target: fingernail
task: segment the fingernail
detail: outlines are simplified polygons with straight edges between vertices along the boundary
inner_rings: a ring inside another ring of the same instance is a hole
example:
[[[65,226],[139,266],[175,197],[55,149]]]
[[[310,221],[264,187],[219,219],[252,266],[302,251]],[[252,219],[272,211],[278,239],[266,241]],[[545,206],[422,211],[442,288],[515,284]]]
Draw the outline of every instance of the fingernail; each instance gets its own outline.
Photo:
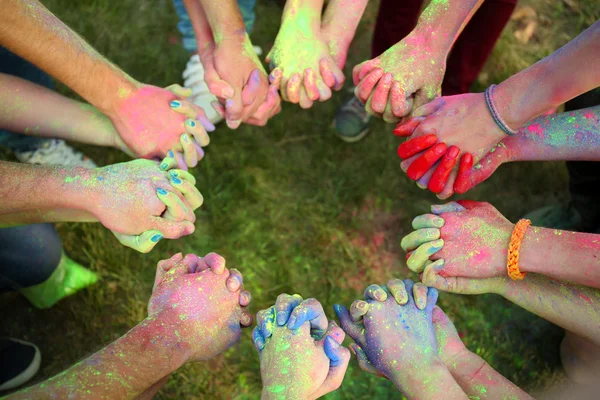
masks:
[[[205,129],[205,130],[209,132],[213,132],[215,130],[215,126],[207,117],[203,116],[199,118],[199,120]]]
[[[172,177],[172,182],[177,185],[181,184],[182,182],[179,178],[175,177]]]
[[[225,103],[225,107],[228,108],[233,106],[234,102],[232,99],[227,99]]]
[[[158,188],[157,191],[158,194],[162,195],[166,195],[167,193],[167,191],[161,188]]]
[[[420,189],[426,189],[427,187],[427,185],[420,183],[422,182],[417,181],[416,184]]]
[[[433,263],[432,264],[434,271],[438,272],[442,270],[444,266],[444,259],[440,259],[438,260],[437,260]]]
[[[229,128],[233,129],[237,129],[240,125],[241,124],[241,120],[227,120],[227,124]]]
[[[252,80],[256,81],[257,83],[260,79],[260,74],[258,70],[255,70],[252,74]]]
[[[426,300],[422,298],[418,298],[417,301],[418,306],[420,309],[424,309],[426,305],[425,301]]]
[[[168,164],[166,163],[161,163],[160,165],[160,169],[163,170],[167,170],[168,166]]]
[[[235,93],[233,89],[229,87],[226,88],[222,90],[222,95],[221,97],[225,98],[229,98],[234,96]]]
[[[282,311],[279,311],[277,314],[277,323],[280,327],[281,326],[285,325],[286,322],[285,317],[286,317],[286,313]]]
[[[298,82],[300,78],[299,75],[294,75],[293,77],[292,75],[291,81],[292,83],[296,83]]]
[[[242,314],[241,318],[240,319],[240,323],[244,326],[248,326],[250,324],[251,320],[250,316],[246,314]]]
[[[169,150],[167,154],[169,156],[167,157],[174,158],[175,158],[175,156],[172,150]]]
[[[327,336],[326,340],[329,340],[331,347],[335,349],[339,348],[340,346],[338,342],[330,336]]]
[[[261,339],[256,339],[255,343],[256,347],[260,349],[261,351],[264,348],[265,344],[265,342]]]
[[[172,101],[170,103],[171,108],[176,109],[181,107],[181,102],[176,100]]]
[[[341,313],[341,305],[337,304],[334,304],[333,307],[336,314],[337,315],[339,316]]]
[[[444,241],[443,239],[439,239],[432,242],[430,242],[430,246],[431,246],[429,251],[432,252],[432,251],[434,252],[439,250],[443,247],[444,243]]]
[[[163,239],[163,236],[161,234],[157,234],[153,236],[152,235],[151,241],[155,243],[156,243],[162,239]]]
[[[168,172],[170,173],[169,174],[173,177],[177,177],[178,175],[178,173],[176,171],[172,170]]]
[[[433,223],[434,227],[439,228],[443,227],[445,223],[445,221],[443,218],[439,217],[436,216],[436,217],[432,219],[432,225]]]
[[[384,291],[381,289],[377,289],[374,294],[375,298],[379,301],[385,301],[387,297],[385,291]]]
[[[191,126],[189,127],[194,127],[196,126],[196,122],[193,120],[189,119],[187,120],[186,121],[186,125]]]
[[[182,138],[184,142],[189,143],[190,143],[190,139],[188,134],[184,134],[180,137]]]
[[[353,344],[350,344],[349,346],[349,350],[353,353],[352,354],[356,356],[357,355],[355,347],[357,345]]]
[[[296,321],[296,316],[291,316],[288,321],[288,323],[287,325],[289,329],[295,329],[293,328]]]
[[[359,301],[361,302],[358,302],[356,306],[360,309],[364,309],[367,303],[363,301]]]

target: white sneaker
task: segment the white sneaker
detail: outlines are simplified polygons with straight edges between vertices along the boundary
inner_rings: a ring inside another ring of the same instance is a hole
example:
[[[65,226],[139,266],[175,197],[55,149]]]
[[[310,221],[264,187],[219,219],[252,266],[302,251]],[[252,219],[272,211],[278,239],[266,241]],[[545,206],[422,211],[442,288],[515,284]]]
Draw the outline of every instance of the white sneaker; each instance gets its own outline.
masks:
[[[65,143],[65,140],[51,139],[41,147],[33,151],[25,152],[15,152],[15,155],[18,160],[24,163],[44,165],[57,165],[73,167],[78,166],[89,168],[96,168],[97,166],[94,161]]]
[[[216,124],[224,119],[212,106],[211,103],[219,100],[210,91],[204,79],[204,68],[197,53],[190,58],[182,75],[184,82],[184,87],[192,89],[192,94],[189,99],[195,104],[203,109],[208,119],[214,124]]]

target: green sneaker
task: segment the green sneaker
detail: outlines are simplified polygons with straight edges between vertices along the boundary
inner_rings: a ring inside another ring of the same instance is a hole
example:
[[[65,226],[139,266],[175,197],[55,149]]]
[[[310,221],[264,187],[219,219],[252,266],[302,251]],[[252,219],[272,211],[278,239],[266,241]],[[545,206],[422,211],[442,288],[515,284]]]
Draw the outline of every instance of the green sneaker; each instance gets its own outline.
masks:
[[[533,211],[523,217],[531,220],[533,226],[537,226],[541,227],[572,231],[585,232],[589,232],[595,230],[594,222],[590,221],[586,222],[580,212],[574,207],[572,201],[567,205],[555,205],[543,207]]]
[[[350,143],[359,141],[369,133],[369,123],[371,116],[365,111],[365,107],[357,97],[353,96],[350,100],[345,103],[336,113],[334,121],[334,126],[339,137],[346,142]]]

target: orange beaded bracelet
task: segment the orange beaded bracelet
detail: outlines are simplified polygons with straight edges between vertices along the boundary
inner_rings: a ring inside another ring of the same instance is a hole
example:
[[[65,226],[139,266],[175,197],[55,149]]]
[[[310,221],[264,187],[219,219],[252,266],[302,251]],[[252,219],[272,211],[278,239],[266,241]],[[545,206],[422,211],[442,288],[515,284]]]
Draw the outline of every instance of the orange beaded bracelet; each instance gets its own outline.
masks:
[[[522,273],[519,268],[519,252],[522,240],[529,225],[531,225],[531,221],[527,219],[521,219],[516,224],[512,233],[508,249],[507,258],[507,268],[509,277],[514,280],[522,280],[526,275],[526,273]]]

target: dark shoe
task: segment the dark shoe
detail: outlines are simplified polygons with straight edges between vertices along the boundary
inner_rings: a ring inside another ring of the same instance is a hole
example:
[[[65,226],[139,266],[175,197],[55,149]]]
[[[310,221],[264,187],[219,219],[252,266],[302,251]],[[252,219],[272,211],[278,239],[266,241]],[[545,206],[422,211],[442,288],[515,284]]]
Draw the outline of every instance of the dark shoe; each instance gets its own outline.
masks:
[[[531,220],[533,226],[580,232],[591,232],[595,231],[596,225],[594,221],[585,221],[583,217],[572,202],[567,205],[555,205],[543,207],[533,211],[523,217]]]
[[[343,140],[350,143],[359,141],[369,133],[369,123],[371,116],[365,111],[365,107],[358,98],[354,96],[349,100],[336,112],[334,123],[337,135]]]
[[[16,339],[10,338],[0,338],[0,391],[10,390],[18,387],[24,384],[32,378],[38,372],[41,361],[41,354],[38,348],[34,344]]]

